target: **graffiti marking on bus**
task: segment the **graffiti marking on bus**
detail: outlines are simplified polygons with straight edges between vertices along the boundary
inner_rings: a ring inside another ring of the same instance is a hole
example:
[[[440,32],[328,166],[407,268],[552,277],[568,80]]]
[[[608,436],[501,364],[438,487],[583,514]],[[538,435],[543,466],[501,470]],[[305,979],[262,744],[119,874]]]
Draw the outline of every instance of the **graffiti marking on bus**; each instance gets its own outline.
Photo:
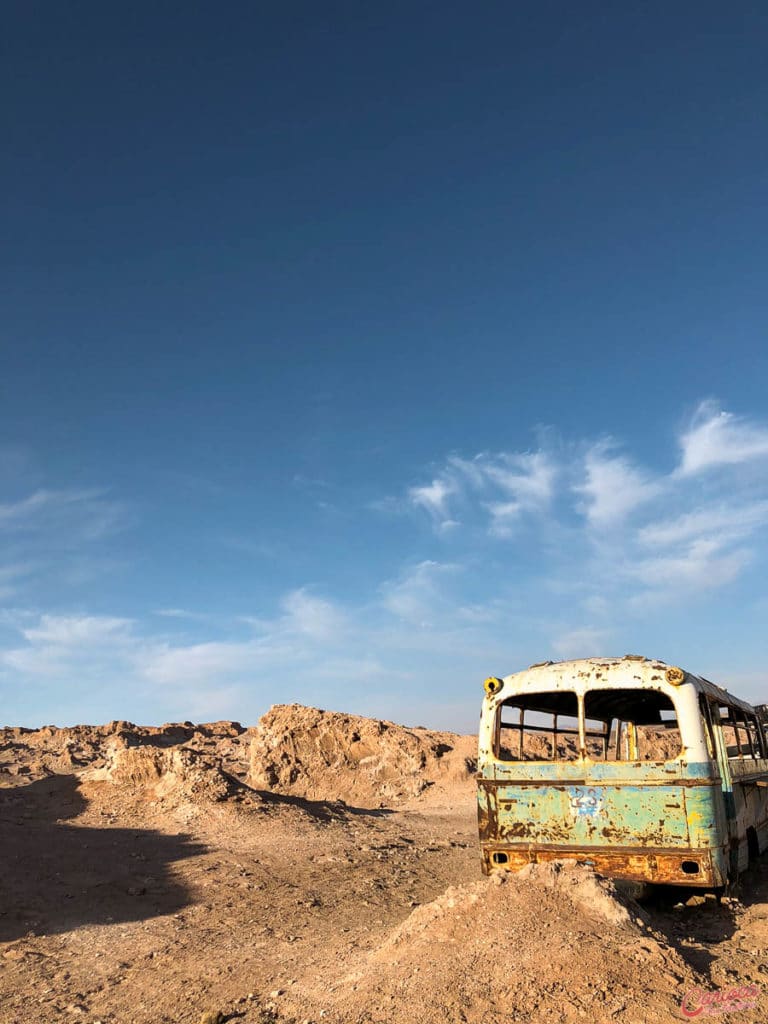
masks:
[[[577,787],[569,789],[570,799],[569,799],[571,814],[574,818],[581,817],[596,817],[602,813],[603,805],[602,799],[598,795],[595,789],[584,789]]]

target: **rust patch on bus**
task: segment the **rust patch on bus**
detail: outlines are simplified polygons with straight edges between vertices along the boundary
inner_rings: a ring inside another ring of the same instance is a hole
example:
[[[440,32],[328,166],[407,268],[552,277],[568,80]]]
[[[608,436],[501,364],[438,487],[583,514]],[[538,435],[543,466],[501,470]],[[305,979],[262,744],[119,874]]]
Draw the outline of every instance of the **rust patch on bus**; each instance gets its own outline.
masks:
[[[496,809],[497,804],[495,791],[480,786],[478,790],[478,825],[480,842],[492,841],[497,838],[498,828]]]
[[[506,843],[502,845],[484,845],[482,869],[485,875],[498,871],[517,871],[531,863],[543,863],[558,860],[570,860],[591,866],[600,873],[609,877],[642,883],[686,885],[714,889],[725,882],[715,874],[710,850],[684,850],[673,854],[663,851],[652,851],[634,848],[619,851],[588,847],[538,846]]]

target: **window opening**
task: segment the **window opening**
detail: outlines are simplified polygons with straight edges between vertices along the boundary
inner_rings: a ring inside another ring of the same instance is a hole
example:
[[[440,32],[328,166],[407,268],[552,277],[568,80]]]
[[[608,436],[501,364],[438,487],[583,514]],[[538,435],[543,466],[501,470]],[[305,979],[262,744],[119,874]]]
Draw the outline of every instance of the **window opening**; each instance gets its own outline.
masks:
[[[636,688],[632,689],[590,690],[585,696],[585,719],[603,725],[605,740],[602,755],[603,760],[631,761],[638,760],[666,761],[680,755],[682,745],[675,707],[671,699],[660,691]],[[594,757],[590,750],[588,742],[588,756]],[[592,734],[597,735],[596,728]]]
[[[570,691],[556,691],[545,693],[532,693],[516,695],[503,702],[498,711],[496,737],[496,756],[502,761],[531,760],[575,760],[579,755],[578,704],[576,694]]]

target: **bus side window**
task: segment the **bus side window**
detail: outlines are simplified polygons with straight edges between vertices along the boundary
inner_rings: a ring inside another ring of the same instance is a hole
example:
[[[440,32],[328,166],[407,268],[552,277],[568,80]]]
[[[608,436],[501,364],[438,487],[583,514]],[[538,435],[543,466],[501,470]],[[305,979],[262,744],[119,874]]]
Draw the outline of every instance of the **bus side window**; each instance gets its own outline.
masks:
[[[761,749],[763,758],[768,758],[768,705],[759,705],[756,707],[757,717],[757,726]]]
[[[738,749],[738,755],[740,759],[749,758],[753,756],[751,749],[750,740],[743,712],[739,709],[731,707],[730,711]]]
[[[762,738],[757,717],[746,713],[744,716],[745,725],[752,757],[756,759],[762,758],[765,756]]]
[[[744,756],[742,739],[747,739],[741,735],[736,721],[734,717],[734,709],[726,705],[719,706],[719,716],[723,731],[723,735],[727,751],[727,755],[730,759],[741,758]],[[742,724],[742,734],[744,728]]]
[[[717,759],[716,748],[709,703],[703,693],[699,696],[700,709],[709,756],[713,760]]]
[[[750,726],[749,716],[743,711],[739,711],[738,715],[740,732],[743,737],[744,756],[756,760],[759,756],[759,751],[757,745],[757,739],[755,734]]]
[[[768,758],[768,734],[764,725],[758,717],[757,722],[758,733],[762,754],[761,753],[762,758]]]

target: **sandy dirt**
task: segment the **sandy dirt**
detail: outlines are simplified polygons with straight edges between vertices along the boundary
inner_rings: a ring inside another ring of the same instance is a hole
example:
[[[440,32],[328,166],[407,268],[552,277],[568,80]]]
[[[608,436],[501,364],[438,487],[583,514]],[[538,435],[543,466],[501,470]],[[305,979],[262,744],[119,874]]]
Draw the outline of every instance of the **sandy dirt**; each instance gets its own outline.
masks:
[[[740,901],[698,897],[675,909],[634,902],[581,866],[536,866],[502,881],[481,877],[474,806],[474,739],[293,706],[273,707],[256,729],[227,722],[142,728],[118,721],[103,727],[0,731],[0,807],[3,871],[0,880],[0,1021],[138,1024],[234,1020],[250,1024],[374,1024],[484,1024],[589,1021],[659,1022],[685,1018],[679,1009],[684,995],[738,990],[758,1005],[716,1016],[745,1024],[768,1021],[768,869],[765,858],[744,879]]]

